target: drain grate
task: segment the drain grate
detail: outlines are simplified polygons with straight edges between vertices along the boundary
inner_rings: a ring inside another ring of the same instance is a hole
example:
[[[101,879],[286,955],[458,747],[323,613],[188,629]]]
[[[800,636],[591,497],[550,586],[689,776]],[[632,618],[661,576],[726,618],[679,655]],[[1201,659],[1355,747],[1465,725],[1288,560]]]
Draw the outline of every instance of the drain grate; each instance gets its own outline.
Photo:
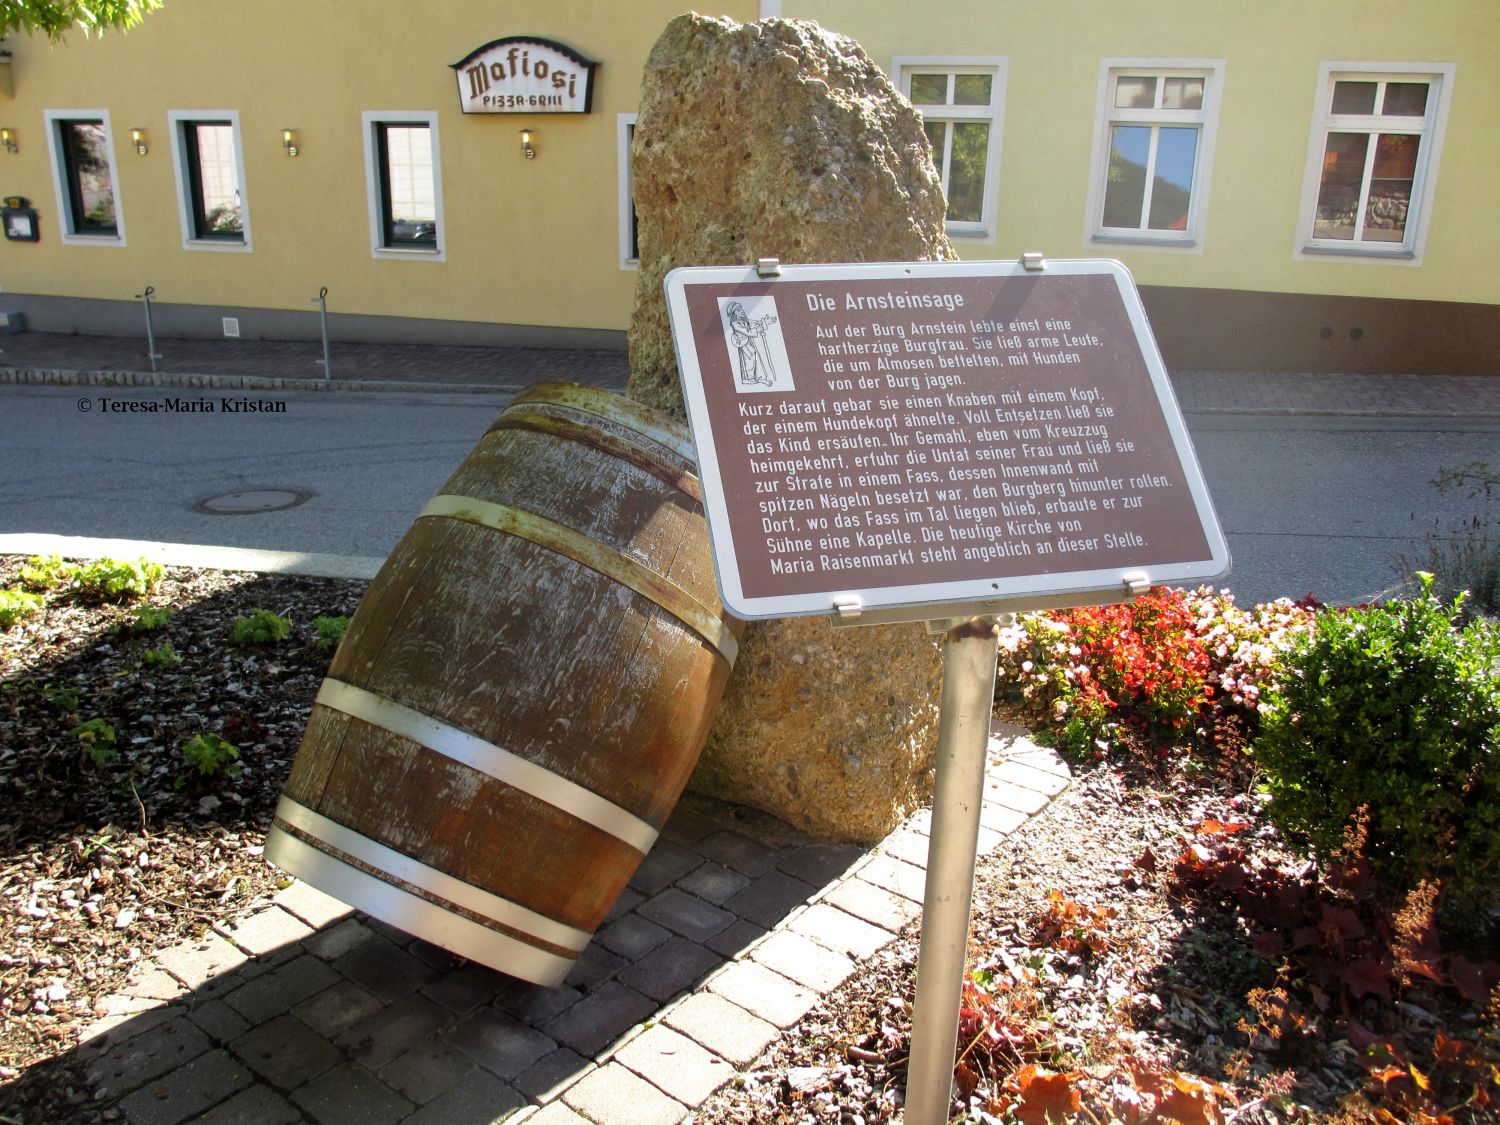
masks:
[[[312,497],[313,492],[303,489],[275,487],[237,490],[199,500],[192,505],[192,510],[211,515],[230,515],[253,514],[285,510],[299,506]]]

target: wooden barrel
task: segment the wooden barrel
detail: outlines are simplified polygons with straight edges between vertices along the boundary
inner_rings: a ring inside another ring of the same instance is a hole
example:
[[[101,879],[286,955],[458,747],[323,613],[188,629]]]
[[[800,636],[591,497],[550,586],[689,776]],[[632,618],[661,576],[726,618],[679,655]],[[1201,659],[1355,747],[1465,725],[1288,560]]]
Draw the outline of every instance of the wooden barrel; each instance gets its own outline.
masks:
[[[690,440],[684,428],[646,408],[592,387],[539,383],[516,397],[415,522],[368,589],[324,680],[267,840],[266,855],[280,867],[377,918],[468,958],[542,985],[560,984],[627,883],[677,801],[704,744],[736,653],[737,626],[719,604]]]

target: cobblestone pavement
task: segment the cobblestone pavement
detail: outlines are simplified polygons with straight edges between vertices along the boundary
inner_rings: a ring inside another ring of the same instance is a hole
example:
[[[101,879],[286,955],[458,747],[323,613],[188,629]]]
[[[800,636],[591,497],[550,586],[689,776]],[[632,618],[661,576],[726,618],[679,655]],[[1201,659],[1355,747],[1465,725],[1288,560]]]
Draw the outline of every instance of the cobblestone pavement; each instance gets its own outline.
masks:
[[[1500,375],[1374,375],[1269,373],[1173,372],[1172,379],[1180,407],[1186,413],[1321,414],[1458,417],[1500,416]]]
[[[180,385],[251,389],[476,389],[517,388],[546,379],[565,379],[623,391],[628,369],[625,351],[520,347],[497,348],[361,343],[335,343],[330,348],[332,379],[325,379],[321,342],[195,339],[157,339],[158,371],[154,376],[144,339],[28,332],[0,337],[0,382],[67,382],[108,380],[118,385]]]
[[[460,1125],[504,1120],[520,1125],[672,1125],[755,1062],[778,1037],[917,916],[923,896],[930,812],[921,810],[872,849],[815,843],[762,815],[689,795],[565,983],[554,990],[532,986],[450,954],[357,912],[302,882],[294,882],[257,913],[163,952],[142,967],[125,993],[110,998],[80,1047],[93,1097],[113,1100],[129,1125],[321,1123]],[[1070,783],[1066,765],[1012,728],[991,738],[979,842],[984,855],[1044,807]]]
[[[195,339],[158,339],[160,373],[152,374],[144,339],[25,332],[0,338],[0,383],[107,382],[117,385],[203,386],[230,389],[515,389],[543,379],[566,379],[623,391],[629,367],[625,351],[336,343],[331,348],[333,379],[324,379],[320,342]],[[1378,375],[1184,371],[1171,373],[1180,407],[1187,413],[1240,413],[1441,416],[1500,416],[1500,376]]]

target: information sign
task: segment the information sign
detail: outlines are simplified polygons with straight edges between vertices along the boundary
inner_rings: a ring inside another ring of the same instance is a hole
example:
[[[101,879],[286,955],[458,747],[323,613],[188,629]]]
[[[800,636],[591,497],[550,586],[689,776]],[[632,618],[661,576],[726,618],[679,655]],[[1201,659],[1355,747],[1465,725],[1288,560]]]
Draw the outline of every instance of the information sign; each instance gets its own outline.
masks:
[[[883,609],[873,620],[941,618],[943,607],[1066,605],[1127,598],[1122,586],[1203,581],[1226,573],[1230,557],[1132,278],[1116,261],[1075,260],[682,268],[666,277],[666,295],[724,603],[731,613],[751,619]]]

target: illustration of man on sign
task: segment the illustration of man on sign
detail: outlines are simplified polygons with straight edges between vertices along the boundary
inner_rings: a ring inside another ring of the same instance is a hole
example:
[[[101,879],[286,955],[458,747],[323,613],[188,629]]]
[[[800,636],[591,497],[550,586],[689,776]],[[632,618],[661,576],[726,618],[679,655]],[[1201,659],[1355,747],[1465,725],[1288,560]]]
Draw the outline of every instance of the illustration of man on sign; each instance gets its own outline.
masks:
[[[725,326],[725,339],[736,378],[736,389],[742,393],[776,391],[789,391],[794,389],[774,297],[764,296],[759,298],[719,299]]]

